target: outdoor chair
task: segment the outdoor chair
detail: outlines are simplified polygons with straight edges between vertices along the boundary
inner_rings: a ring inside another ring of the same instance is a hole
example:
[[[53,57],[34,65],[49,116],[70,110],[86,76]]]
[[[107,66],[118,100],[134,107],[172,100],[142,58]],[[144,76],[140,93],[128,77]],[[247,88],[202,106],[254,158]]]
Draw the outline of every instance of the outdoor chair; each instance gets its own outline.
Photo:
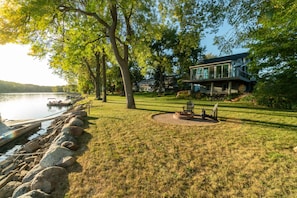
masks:
[[[184,106],[183,108],[183,112],[188,113],[193,113],[194,107],[194,103],[192,101],[188,101],[186,105],[186,109]]]

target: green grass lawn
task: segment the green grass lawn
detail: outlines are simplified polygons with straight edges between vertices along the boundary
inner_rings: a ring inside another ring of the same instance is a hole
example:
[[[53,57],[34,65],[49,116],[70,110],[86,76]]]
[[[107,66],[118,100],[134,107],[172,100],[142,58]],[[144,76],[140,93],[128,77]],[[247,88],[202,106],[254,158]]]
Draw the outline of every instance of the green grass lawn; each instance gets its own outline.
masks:
[[[219,114],[220,123],[212,126],[190,126],[163,124],[151,119],[152,115],[159,113],[181,111],[187,100],[177,99],[173,97],[153,97],[135,96],[137,110],[127,110],[125,97],[113,96],[108,96],[106,104],[101,101],[93,101],[89,116],[89,125],[84,135],[80,138],[81,148],[77,155],[77,165],[72,168],[69,175],[69,190],[65,197],[222,197],[297,197],[297,154],[292,150],[297,144],[297,112],[289,111],[282,111],[260,108],[247,103],[219,102]],[[193,100],[195,107],[195,113],[200,114],[202,107],[210,111],[216,102]]]

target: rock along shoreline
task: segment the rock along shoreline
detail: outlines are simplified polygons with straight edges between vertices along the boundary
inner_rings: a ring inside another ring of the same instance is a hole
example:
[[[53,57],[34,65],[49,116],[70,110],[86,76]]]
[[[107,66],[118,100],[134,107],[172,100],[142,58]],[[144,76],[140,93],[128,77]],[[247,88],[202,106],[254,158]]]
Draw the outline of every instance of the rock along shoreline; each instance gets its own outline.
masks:
[[[79,148],[78,139],[84,132],[84,127],[87,121],[86,105],[80,105],[72,108],[54,120],[48,128],[46,133],[37,138],[26,143],[22,147],[18,152],[1,162],[0,163],[0,198],[4,197],[19,198],[43,198],[50,197],[55,198],[64,197],[68,184],[68,175],[67,168],[73,165],[76,161],[74,154]]]

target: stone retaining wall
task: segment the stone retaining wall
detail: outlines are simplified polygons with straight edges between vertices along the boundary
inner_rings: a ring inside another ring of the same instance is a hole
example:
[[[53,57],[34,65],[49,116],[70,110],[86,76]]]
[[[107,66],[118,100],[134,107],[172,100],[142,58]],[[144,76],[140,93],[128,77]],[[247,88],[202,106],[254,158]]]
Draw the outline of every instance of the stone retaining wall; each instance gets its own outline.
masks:
[[[77,139],[83,134],[84,130],[83,128],[86,121],[87,114],[84,106],[77,106],[54,120],[51,125],[47,130],[47,133],[25,144],[17,153],[0,163],[0,198],[5,197],[19,198],[40,197],[53,197],[55,198],[64,197],[64,192],[68,182],[67,176],[68,174],[65,168],[73,165],[76,161],[74,153],[79,147]]]

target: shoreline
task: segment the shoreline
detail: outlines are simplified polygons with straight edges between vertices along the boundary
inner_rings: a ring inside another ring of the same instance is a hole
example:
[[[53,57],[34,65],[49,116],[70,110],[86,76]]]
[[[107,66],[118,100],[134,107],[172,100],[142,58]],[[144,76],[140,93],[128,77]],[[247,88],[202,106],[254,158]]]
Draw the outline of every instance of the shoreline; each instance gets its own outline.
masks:
[[[9,197],[18,194],[17,198],[20,192],[18,190],[21,186],[30,184],[30,188],[27,188],[26,193],[37,190],[43,189],[43,193],[56,197],[63,197],[65,194],[62,189],[56,187],[49,190],[44,186],[40,187],[41,179],[39,182],[38,177],[34,180],[34,176],[36,176],[43,171],[56,170],[50,174],[54,175],[57,170],[64,173],[63,174],[66,178],[61,180],[67,181],[67,173],[66,168],[76,162],[74,157],[75,151],[79,149],[77,138],[83,133],[87,115],[84,104],[71,108],[53,120],[45,133],[21,146],[19,150],[4,160],[0,162],[0,197]],[[57,157],[60,159],[53,159],[56,154],[63,156]],[[51,184],[55,186],[55,182],[60,183],[57,181],[50,181]],[[26,181],[26,177],[30,177],[30,181]],[[38,188],[35,186],[37,181],[39,184]],[[32,176],[32,170],[36,170]],[[65,137],[62,138],[63,134]],[[53,155],[56,151],[57,153]],[[48,178],[53,178],[52,176]]]

